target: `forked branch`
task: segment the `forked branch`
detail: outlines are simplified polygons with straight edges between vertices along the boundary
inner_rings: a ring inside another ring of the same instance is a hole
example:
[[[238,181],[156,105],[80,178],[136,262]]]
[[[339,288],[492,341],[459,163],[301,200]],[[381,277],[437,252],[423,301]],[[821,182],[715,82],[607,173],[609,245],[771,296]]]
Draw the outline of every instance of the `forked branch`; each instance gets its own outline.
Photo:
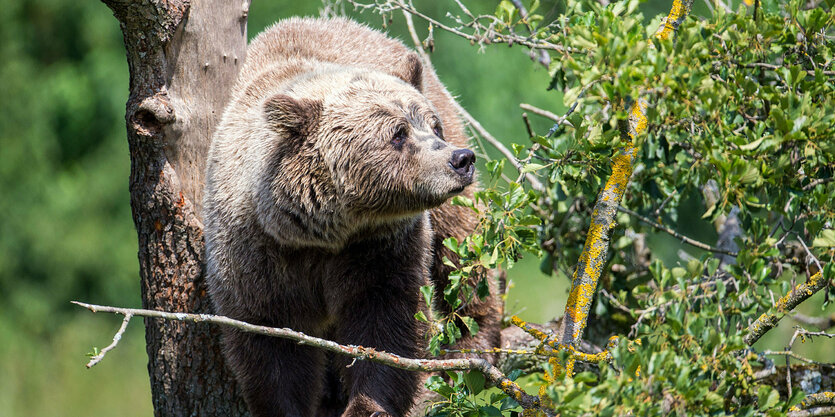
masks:
[[[518,403],[523,409],[539,411],[551,417],[555,413],[542,405],[539,398],[528,394],[493,365],[483,358],[435,359],[421,359],[409,358],[363,346],[344,345],[328,340],[315,337],[286,328],[277,328],[255,325],[223,316],[204,314],[175,313],[151,310],[124,308],[96,305],[73,301],[72,303],[88,309],[93,312],[107,312],[125,316],[120,333],[132,317],[137,316],[195,323],[207,323],[232,327],[246,332],[293,340],[302,345],[312,346],[331,352],[362,360],[366,360],[405,370],[430,372],[435,371],[464,370],[477,370],[482,372],[486,378]],[[107,351],[114,347],[120,339],[114,337],[114,342],[100,353],[96,363],[102,359]]]

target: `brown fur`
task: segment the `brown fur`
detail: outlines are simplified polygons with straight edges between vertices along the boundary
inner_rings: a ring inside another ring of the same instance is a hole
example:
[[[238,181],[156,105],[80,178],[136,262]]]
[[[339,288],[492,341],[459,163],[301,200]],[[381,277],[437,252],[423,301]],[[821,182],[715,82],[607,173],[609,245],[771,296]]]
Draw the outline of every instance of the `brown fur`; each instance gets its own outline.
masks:
[[[472,197],[471,170],[451,168],[452,153],[469,145],[450,98],[430,67],[424,68],[414,52],[380,33],[344,19],[290,19],[278,23],[253,40],[230,102],[218,127],[209,153],[205,202],[207,273],[212,298],[219,313],[258,324],[289,328],[342,343],[369,346],[410,357],[422,356],[425,330],[412,317],[421,307],[418,287],[432,281],[441,293],[450,269],[442,264],[442,257],[456,258],[439,243],[450,235],[462,240],[477,224],[471,211],[444,202],[457,192]],[[414,401],[420,375],[362,361],[347,368],[348,360],[287,341],[228,330],[224,337],[227,359],[242,386],[248,405],[255,416],[371,415],[405,415]],[[492,297],[470,303],[462,313],[475,317],[482,329],[477,337],[463,340],[460,347],[499,347],[500,302]]]

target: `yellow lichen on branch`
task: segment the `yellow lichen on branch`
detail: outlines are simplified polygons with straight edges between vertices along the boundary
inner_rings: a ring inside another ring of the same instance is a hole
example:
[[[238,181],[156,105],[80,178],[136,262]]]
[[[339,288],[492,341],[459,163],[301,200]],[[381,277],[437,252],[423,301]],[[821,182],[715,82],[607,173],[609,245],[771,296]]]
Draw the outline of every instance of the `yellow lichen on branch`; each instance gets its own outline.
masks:
[[[804,283],[799,284],[775,303],[774,308],[775,312],[763,313],[757,320],[750,324],[748,328],[749,332],[744,338],[745,343],[752,345],[760,339],[763,335],[776,326],[785,314],[826,286],[828,280],[823,277],[822,269],[813,275]]]
[[[566,305],[565,314],[560,332],[560,343],[570,348],[577,345],[585,328],[599,278],[606,262],[611,231],[616,226],[615,215],[633,170],[638,151],[634,140],[647,129],[646,109],[648,104],[644,98],[638,98],[631,107],[628,122],[628,132],[629,141],[618,150],[612,161],[612,173],[599,194],[594,208],[587,238],[572,280],[572,287]],[[656,31],[656,38],[667,39],[672,35],[689,12],[692,0],[674,0],[673,6],[663,25]],[[566,370],[572,370],[575,356],[571,355],[566,366]]]
[[[585,245],[573,278],[572,288],[567,301],[564,319],[561,329],[561,343],[568,345],[576,345],[582,334],[601,272],[605,265],[611,231],[615,224],[614,218],[617,211],[617,206],[621,200],[625,191],[628,180],[631,176],[634,160],[637,154],[635,147],[630,143],[623,147],[613,159],[612,172],[599,196],[592,215],[592,222],[589,228]]]
[[[684,19],[688,15],[692,1],[673,0],[673,5],[668,15],[662,23],[660,27],[655,34],[658,39],[668,39],[673,34]]]
[[[796,412],[804,409],[808,409],[813,407],[830,406],[835,405],[835,392],[821,392],[807,395],[798,405],[794,406],[789,409],[790,412]]]
[[[611,351],[615,346],[617,341],[616,337],[611,338],[606,350],[598,353],[592,354],[577,351],[574,346],[559,343],[555,338],[532,326],[515,315],[511,317],[511,323],[526,332],[540,342],[539,346],[533,351],[524,353],[548,356],[548,362],[550,369],[546,369],[543,375],[546,383],[540,387],[539,394],[544,406],[549,407],[553,407],[546,395],[546,386],[557,380],[558,376],[563,373],[562,365],[558,358],[562,352],[567,352],[568,359],[566,364],[565,373],[569,375],[573,374],[574,363],[578,360],[583,362],[594,363],[611,360]]]

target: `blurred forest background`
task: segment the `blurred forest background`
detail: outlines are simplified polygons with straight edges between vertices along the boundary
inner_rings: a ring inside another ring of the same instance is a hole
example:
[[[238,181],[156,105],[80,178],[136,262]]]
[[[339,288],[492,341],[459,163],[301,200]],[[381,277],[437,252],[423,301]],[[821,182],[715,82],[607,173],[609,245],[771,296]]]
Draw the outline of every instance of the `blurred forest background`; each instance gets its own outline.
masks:
[[[128,88],[128,71],[119,24],[105,5],[95,1],[53,0],[8,0],[0,10],[0,81],[0,323],[0,416],[152,416],[143,327],[134,322],[117,348],[96,368],[85,370],[86,352],[108,344],[120,321],[117,317],[95,316],[68,303],[71,299],[133,308],[140,305],[136,237],[130,211],[128,187],[129,162],[124,117]],[[433,60],[442,82],[487,129],[506,143],[528,141],[518,104],[523,101],[559,114],[565,111],[560,92],[546,91],[549,73],[528,59],[523,48],[489,47],[482,51],[457,37],[436,30]],[[565,277],[545,277],[539,272],[537,260],[527,260],[511,271],[512,287],[507,302],[507,312],[541,323],[561,314],[568,284]],[[319,15],[319,1],[255,0],[249,15],[250,38],[276,20],[295,15]],[[699,218],[704,209],[700,201],[690,201],[693,217],[680,219],[678,229],[699,240],[715,241],[714,229]],[[679,243],[665,235],[650,236],[650,245],[670,266],[676,263]],[[418,8],[442,19],[455,3],[418,1]],[[656,0],[644,3],[641,10],[646,20],[669,9],[669,2]],[[387,23],[391,34],[411,44],[400,14]],[[544,2],[538,11],[548,20],[560,15],[560,2]],[[491,12],[497,2],[481,0],[466,2],[473,11]],[[379,29],[384,22],[374,14],[357,15],[347,6],[349,14]],[[820,294],[800,310],[820,315]],[[792,323],[784,319],[782,332],[771,332],[770,339],[784,341]],[[816,344],[816,352],[798,350],[814,358],[823,356],[832,344]],[[551,124],[531,114],[534,130],[544,133]],[[694,6],[694,17],[709,13],[701,0]],[[426,25],[417,20],[419,31],[425,35]]]

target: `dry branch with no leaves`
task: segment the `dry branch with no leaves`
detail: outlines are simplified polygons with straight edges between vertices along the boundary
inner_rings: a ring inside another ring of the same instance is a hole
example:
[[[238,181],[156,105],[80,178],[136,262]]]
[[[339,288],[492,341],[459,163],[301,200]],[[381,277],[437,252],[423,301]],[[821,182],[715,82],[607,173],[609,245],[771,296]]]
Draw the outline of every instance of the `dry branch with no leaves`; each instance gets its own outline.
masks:
[[[286,328],[277,328],[255,325],[223,316],[204,314],[176,313],[141,309],[124,308],[96,305],[73,301],[72,303],[88,309],[93,312],[105,312],[124,315],[123,323],[111,345],[104,349],[86,365],[90,367],[101,361],[106,353],[117,345],[130,319],[135,316],[196,323],[207,323],[228,326],[247,332],[293,340],[300,344],[319,348],[331,352],[348,356],[360,360],[366,360],[405,370],[426,372],[456,370],[477,370],[482,372],[487,379],[512,398],[516,400],[523,409],[539,411],[550,417],[555,413],[541,404],[538,397],[528,394],[484,358],[438,359],[422,359],[408,358],[367,347],[351,345],[344,345],[328,340],[315,337]]]

